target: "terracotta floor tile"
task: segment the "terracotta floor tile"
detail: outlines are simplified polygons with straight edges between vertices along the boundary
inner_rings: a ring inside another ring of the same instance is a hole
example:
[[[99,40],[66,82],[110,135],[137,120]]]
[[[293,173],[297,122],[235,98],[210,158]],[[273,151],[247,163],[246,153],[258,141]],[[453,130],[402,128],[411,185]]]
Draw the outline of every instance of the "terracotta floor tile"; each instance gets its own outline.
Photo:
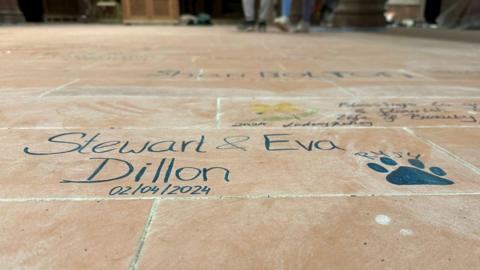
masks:
[[[146,98],[138,97],[129,97],[128,100],[114,97],[98,97],[94,99],[87,97],[46,97],[42,98],[5,98],[0,101],[0,128],[93,128],[148,128],[171,127],[195,127],[200,128],[215,127],[216,100],[212,99],[162,98],[150,97]],[[23,108],[19,111],[15,108]]]
[[[0,179],[4,188],[0,190],[0,198],[37,197],[63,197],[94,196],[126,198],[140,196],[234,196],[241,195],[262,196],[280,194],[396,194],[471,193],[480,191],[480,176],[453,159],[400,129],[379,129],[253,130],[188,130],[87,130],[0,130],[0,146],[5,155],[0,158],[0,166],[4,169]],[[414,176],[414,180],[437,178],[427,171],[432,167],[439,167],[437,175],[446,173],[445,178],[453,181],[454,185],[402,185],[411,183],[407,176],[413,173],[420,173],[422,177]],[[419,163],[416,158],[423,162],[428,175],[414,168]],[[378,165],[394,174],[390,180],[387,173],[379,172]],[[398,166],[394,166],[395,161],[383,160],[386,155],[395,160]],[[126,153],[130,150],[142,151],[141,153]],[[182,153],[182,140],[186,145]],[[401,169],[400,165],[411,167]],[[187,186],[180,192],[179,187]]]
[[[3,269],[127,269],[133,258],[147,219],[152,202],[146,201],[98,201],[68,202],[64,201],[46,202],[0,202],[0,210],[2,214],[2,221],[0,225],[0,263]]]
[[[419,197],[382,197],[286,199],[235,200],[166,201],[161,202],[141,257],[139,269],[179,268],[184,269],[373,269],[396,269],[400,266],[404,269],[473,269],[480,264],[480,251],[476,248],[480,243],[480,228],[478,207],[480,203],[480,196],[423,196]]]
[[[479,141],[480,135],[480,128],[442,128],[438,129],[424,128],[417,129],[413,131],[420,136],[434,143],[456,155],[477,167],[480,168],[480,155],[478,154],[480,151],[480,145]]]
[[[325,98],[321,99],[270,99],[266,98],[250,99],[239,99],[221,98],[220,103],[220,122],[223,127],[263,128],[270,127],[282,128],[343,127],[390,127],[441,126],[480,126],[480,116],[478,110],[480,99],[474,98],[463,99],[441,98],[418,99],[408,98],[369,99],[363,98],[333,99]]]

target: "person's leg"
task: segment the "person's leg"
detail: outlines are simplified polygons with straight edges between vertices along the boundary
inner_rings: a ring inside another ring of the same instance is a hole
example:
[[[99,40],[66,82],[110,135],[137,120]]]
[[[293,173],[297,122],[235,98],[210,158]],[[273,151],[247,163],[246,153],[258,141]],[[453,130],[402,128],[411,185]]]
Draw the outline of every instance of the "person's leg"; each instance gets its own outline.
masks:
[[[294,30],[294,32],[305,33],[310,31],[310,22],[313,9],[314,0],[303,0],[302,15],[302,19],[297,25]]]
[[[303,0],[303,11],[302,18],[303,22],[309,24],[311,19],[313,9],[314,1],[312,0]]]
[[[321,24],[324,25],[329,25],[331,22],[333,18],[333,14],[336,7],[338,3],[338,0],[326,0],[322,8],[321,13]]]
[[[254,30],[255,22],[255,10],[254,3],[255,5],[255,0],[242,0],[243,9],[245,18],[244,22],[238,26],[238,30],[243,31],[252,31]]]
[[[270,13],[272,4],[272,0],[261,0],[259,15],[259,22],[266,22]]]
[[[272,4],[272,0],[261,0],[259,13],[258,22],[258,30],[262,32],[265,31],[266,31],[268,17],[270,13]]]
[[[281,11],[281,16],[288,17],[289,17],[292,3],[292,0],[282,0]]]
[[[281,4],[281,16],[277,18],[275,18],[274,22],[275,26],[276,26],[282,31],[288,32],[290,29],[290,23],[289,19],[292,1],[293,0],[282,0]]]
[[[242,0],[243,9],[245,18],[245,21],[252,22],[255,20],[255,0]]]
[[[442,5],[441,0],[426,0],[424,12],[424,17],[427,23],[432,24],[436,24],[436,20],[440,14]]]

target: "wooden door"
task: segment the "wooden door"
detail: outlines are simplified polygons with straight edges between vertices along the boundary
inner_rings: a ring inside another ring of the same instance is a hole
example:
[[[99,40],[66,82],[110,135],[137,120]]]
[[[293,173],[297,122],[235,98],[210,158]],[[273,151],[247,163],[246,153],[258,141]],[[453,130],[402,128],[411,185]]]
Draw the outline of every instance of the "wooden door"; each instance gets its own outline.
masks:
[[[123,19],[124,23],[140,23],[163,22],[169,22],[176,21],[179,16],[179,7],[178,0],[122,0],[123,12]]]

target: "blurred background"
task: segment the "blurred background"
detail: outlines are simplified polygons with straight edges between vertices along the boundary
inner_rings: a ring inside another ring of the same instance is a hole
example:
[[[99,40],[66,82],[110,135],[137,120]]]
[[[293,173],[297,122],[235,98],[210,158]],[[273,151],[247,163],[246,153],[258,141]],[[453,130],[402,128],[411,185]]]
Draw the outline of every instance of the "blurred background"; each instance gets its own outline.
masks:
[[[230,24],[239,22],[242,18],[242,0],[0,0],[0,23],[18,23],[22,22],[39,23],[67,22],[102,23],[146,24],[175,24],[182,23],[182,17],[203,15],[208,16],[213,24]],[[480,28],[480,1],[476,0],[317,0],[312,17],[312,24],[318,26],[329,28],[342,27],[362,28],[367,27],[404,27],[476,29]],[[298,19],[301,7],[301,1],[294,1],[291,14],[292,21]],[[271,18],[279,15],[280,7],[280,0],[275,0]]]

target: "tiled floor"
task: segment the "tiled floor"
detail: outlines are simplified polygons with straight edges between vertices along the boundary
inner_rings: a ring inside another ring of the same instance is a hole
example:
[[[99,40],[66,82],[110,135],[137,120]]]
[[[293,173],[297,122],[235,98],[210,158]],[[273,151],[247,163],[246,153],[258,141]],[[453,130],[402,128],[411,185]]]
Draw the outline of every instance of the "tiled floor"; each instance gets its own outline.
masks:
[[[0,35],[0,183],[0,266],[12,269],[478,269],[480,261],[480,47],[474,43],[408,37],[379,33],[324,32],[307,35],[287,35],[272,31],[265,33],[237,33],[232,27],[192,28],[149,26],[52,25],[0,27]]]

